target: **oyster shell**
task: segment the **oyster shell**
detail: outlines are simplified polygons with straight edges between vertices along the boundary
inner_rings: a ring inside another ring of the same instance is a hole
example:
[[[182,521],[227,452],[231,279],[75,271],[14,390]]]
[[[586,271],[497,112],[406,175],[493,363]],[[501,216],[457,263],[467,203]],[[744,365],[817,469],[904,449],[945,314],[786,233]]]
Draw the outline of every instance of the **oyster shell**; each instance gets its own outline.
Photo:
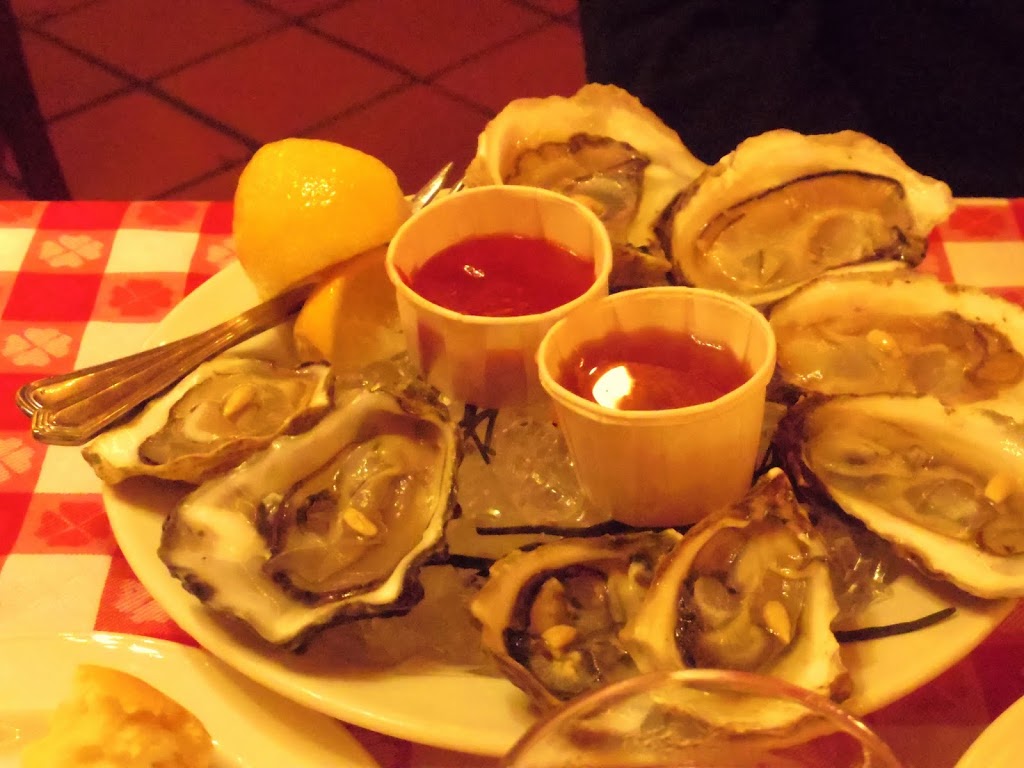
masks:
[[[307,433],[277,438],[268,448],[225,475],[209,481],[181,500],[165,521],[159,555],[174,576],[211,609],[241,619],[272,644],[299,646],[320,628],[343,620],[407,612],[422,596],[415,573],[443,544],[444,528],[453,508],[453,479],[459,451],[455,426],[435,407],[381,390],[347,392],[342,402]]]
[[[815,280],[774,306],[769,316],[778,344],[778,377],[800,390],[825,394],[880,394],[931,395],[952,404],[1024,395],[1024,308],[977,289],[942,283],[933,276],[903,271],[897,273],[832,275]]]
[[[587,84],[571,97],[522,98],[512,101],[487,125],[479,137],[477,153],[465,173],[466,185],[517,184],[544,187],[564,194],[586,204],[601,218],[609,232],[615,251],[610,283],[613,289],[665,283],[670,267],[655,233],[655,224],[674,197],[706,167],[682,143],[678,135],[629,93],[613,85]]]
[[[142,475],[197,484],[239,463],[280,435],[301,431],[315,423],[331,405],[333,382],[328,366],[313,364],[290,369],[262,359],[224,356],[200,365],[166,393],[154,398],[130,421],[106,430],[83,447],[82,455],[101,479],[112,486],[129,477]]]
[[[776,130],[745,140],[735,150],[705,172],[676,202],[665,229],[676,279],[690,285],[724,291],[759,306],[770,304],[824,272],[840,268],[873,268],[915,265],[924,258],[927,234],[953,210],[949,186],[911,170],[889,147],[854,131],[808,136],[787,130]]]
[[[619,635],[641,672],[699,667],[733,669],[770,675],[839,700],[849,695],[849,678],[841,661],[839,646],[829,626],[839,610],[833,595],[825,549],[795,497],[787,476],[777,467],[766,472],[742,500],[709,516],[691,528],[659,564],[652,584],[639,608]],[[759,727],[779,726],[787,717],[766,711],[759,716]]]
[[[1024,409],[1017,406],[1000,413],[980,406],[946,406],[936,399],[878,395],[865,397],[809,398],[792,407],[777,431],[776,444],[798,487],[833,502],[894,545],[898,552],[927,573],[937,574],[970,593],[985,598],[1024,596],[1024,422]]]
[[[471,604],[471,611],[482,626],[482,644],[493,656],[504,674],[542,709],[553,709],[576,695],[602,684],[636,674],[636,668],[616,637],[619,630],[636,609],[648,585],[655,563],[681,537],[676,531],[562,539],[527,551],[514,551],[492,565],[488,579]]]

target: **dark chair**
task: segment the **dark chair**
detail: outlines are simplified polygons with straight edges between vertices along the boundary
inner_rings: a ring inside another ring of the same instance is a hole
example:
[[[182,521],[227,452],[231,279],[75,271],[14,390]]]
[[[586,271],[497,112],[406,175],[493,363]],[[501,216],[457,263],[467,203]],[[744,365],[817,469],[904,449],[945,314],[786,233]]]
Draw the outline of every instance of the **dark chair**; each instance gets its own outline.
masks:
[[[0,149],[6,146],[11,148],[24,185],[30,198],[40,200],[70,200],[70,193],[47,131],[46,123],[39,106],[26,62],[16,19],[9,0],[0,0]]]

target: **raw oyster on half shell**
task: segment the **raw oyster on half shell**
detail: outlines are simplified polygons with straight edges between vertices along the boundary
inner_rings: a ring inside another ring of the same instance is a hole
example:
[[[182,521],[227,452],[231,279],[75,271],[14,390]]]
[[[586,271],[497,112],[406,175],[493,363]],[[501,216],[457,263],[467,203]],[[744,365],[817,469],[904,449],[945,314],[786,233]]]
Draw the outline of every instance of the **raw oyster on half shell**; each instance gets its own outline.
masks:
[[[981,405],[948,406],[931,397],[878,396],[809,398],[791,408],[775,435],[779,455],[801,490],[829,500],[895,546],[896,551],[928,573],[937,574],[970,593],[985,598],[1024,597],[1024,433],[1024,407],[1000,404],[1001,413]]]
[[[1024,396],[1024,308],[975,288],[943,283],[931,275],[902,271],[894,273],[863,273],[825,276],[808,284],[773,307],[769,318],[778,343],[778,375],[784,383],[803,391],[832,395],[859,395],[880,394],[931,395],[949,404],[968,403],[1001,397],[1018,399]]]
[[[775,467],[762,476],[742,500],[705,518],[687,531],[670,554],[660,561],[652,583],[641,605],[619,635],[641,672],[687,668],[718,668],[753,672],[773,676],[841,701],[849,694],[849,679],[840,657],[840,648],[829,626],[839,610],[833,592],[825,550],[783,471]],[[777,727],[789,718],[782,712],[758,714],[758,727]]]
[[[759,306],[771,304],[815,277],[834,269],[914,266],[924,258],[927,234],[952,211],[952,197],[948,185],[910,170],[890,148],[865,135],[851,131],[807,136],[789,130],[776,130],[748,139],[708,170],[676,202],[665,227],[675,277],[684,284],[724,291]]]
[[[667,530],[661,532],[612,535],[589,538],[568,538],[508,554],[492,565],[488,579],[471,604],[472,613],[482,625],[482,642],[506,676],[542,709],[556,708],[575,696],[603,684],[635,675],[637,669],[618,639],[618,632],[637,609],[651,579],[656,562],[680,539],[677,531]]]
[[[270,444],[277,435],[299,432],[313,425],[331,406],[333,379],[327,365],[307,365],[296,368],[284,367],[263,359],[223,356],[200,365],[167,392],[151,400],[139,414],[126,423],[108,429],[84,446],[81,453],[100,479],[112,486],[131,476],[143,475],[197,484],[240,463],[250,455]]]
[[[706,167],[688,151],[678,135],[633,96],[615,85],[587,84],[571,97],[522,98],[512,101],[491,120],[479,136],[477,153],[466,172],[465,181],[468,186],[514,184],[547,188],[573,198],[592,209],[607,227],[615,252],[610,282],[612,289],[666,283],[670,267],[655,233],[655,225],[674,197]]]
[[[232,471],[200,486],[173,509],[165,523],[158,555],[184,586],[213,610],[241,619],[272,644],[299,646],[318,629],[345,620],[407,612],[423,595],[416,578],[417,570],[444,545],[444,530],[453,508],[453,480],[459,452],[455,426],[436,405],[383,391],[359,390],[345,392],[337,406],[306,433],[282,437]]]

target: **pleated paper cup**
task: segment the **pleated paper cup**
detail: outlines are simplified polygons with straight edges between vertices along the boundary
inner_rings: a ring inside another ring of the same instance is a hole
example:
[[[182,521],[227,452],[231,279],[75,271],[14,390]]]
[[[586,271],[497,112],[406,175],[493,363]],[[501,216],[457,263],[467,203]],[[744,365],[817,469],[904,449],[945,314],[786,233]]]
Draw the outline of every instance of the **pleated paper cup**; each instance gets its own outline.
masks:
[[[523,404],[545,398],[537,377],[536,350],[546,331],[557,321],[579,307],[607,295],[613,250],[605,227],[592,211],[568,197],[538,188],[505,185],[471,189],[452,194],[424,208],[401,226],[389,245],[385,266],[396,291],[399,314],[411,358],[427,381],[453,400],[497,408]],[[500,234],[518,235],[548,239],[592,263],[594,280],[583,295],[548,312],[511,317],[489,317],[463,314],[432,303],[413,291],[404,278],[441,250],[469,238]]]
[[[539,380],[552,400],[582,487],[592,503],[618,521],[637,526],[674,526],[691,524],[717,508],[738,500],[751,484],[761,432],[767,385],[774,370],[776,351],[774,333],[764,316],[746,303],[715,291],[667,286],[623,292],[583,306],[553,326],[538,347]],[[693,334],[696,339],[731,350],[753,375],[741,386],[709,403],[674,409],[643,411],[613,410],[577,395],[558,383],[559,372],[577,360],[580,346],[618,332],[626,333],[651,328]]]

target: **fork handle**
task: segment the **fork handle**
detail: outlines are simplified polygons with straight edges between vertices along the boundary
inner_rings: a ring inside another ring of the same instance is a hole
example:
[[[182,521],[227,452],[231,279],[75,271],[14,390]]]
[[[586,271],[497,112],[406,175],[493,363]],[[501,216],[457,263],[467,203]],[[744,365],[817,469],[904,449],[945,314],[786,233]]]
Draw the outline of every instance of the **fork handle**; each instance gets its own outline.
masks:
[[[264,330],[271,328],[299,309],[316,284],[311,282],[303,284],[206,331],[148,350],[92,367],[38,380],[22,387],[16,395],[16,403],[24,413],[32,418],[31,431],[35,439],[43,443],[59,445],[81,445],[147,400],[168,388],[205,360]],[[410,198],[411,210],[416,211],[430,203],[442,188],[454,164],[449,162]]]
[[[300,308],[312,289],[312,284],[304,284],[207,330],[155,348],[81,370],[46,378],[27,384],[17,392],[16,402],[23,412],[32,417],[31,431],[35,439],[45,443],[59,445],[81,445],[106,427],[128,414],[140,404],[171,386],[185,374],[207,359],[258,333],[273,327]]]

